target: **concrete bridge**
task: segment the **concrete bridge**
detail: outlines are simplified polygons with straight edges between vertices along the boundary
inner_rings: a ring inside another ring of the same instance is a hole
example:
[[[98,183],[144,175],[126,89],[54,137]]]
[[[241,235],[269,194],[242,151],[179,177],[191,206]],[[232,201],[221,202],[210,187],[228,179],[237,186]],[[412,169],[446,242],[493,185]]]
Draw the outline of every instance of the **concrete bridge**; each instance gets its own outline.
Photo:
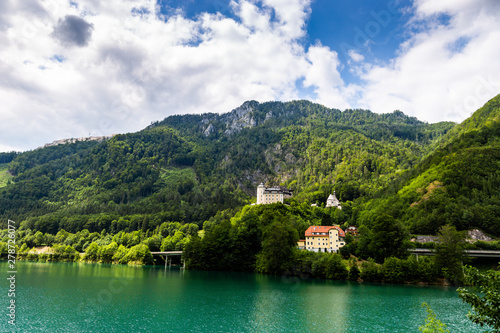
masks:
[[[500,251],[488,250],[464,250],[464,255],[471,257],[481,257],[500,258]],[[419,255],[428,256],[434,256],[436,252],[432,249],[419,248],[415,249],[408,250],[409,253],[417,256],[417,260]]]
[[[169,262],[169,257],[178,256],[182,256],[183,252],[184,251],[161,251],[159,252],[152,252],[150,253],[154,256],[157,255],[163,258],[165,262],[165,267],[169,266],[171,266],[171,258]],[[182,264],[183,262],[183,268],[185,268],[185,264],[183,260],[181,259]]]

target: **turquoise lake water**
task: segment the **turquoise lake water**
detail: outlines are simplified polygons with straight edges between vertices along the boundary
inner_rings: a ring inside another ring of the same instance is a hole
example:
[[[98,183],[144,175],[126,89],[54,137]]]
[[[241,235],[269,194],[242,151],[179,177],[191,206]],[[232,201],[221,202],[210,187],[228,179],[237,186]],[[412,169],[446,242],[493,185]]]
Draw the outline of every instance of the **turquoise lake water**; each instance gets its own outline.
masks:
[[[466,317],[469,307],[459,299],[454,287],[432,287],[374,284],[364,284],[237,273],[184,271],[174,268],[166,270],[162,267],[132,267],[120,265],[109,265],[74,263],[52,263],[18,262],[16,278],[16,326],[14,330],[8,323],[8,273],[7,262],[0,261],[0,270],[3,282],[0,286],[0,331],[5,332],[418,332],[418,327],[424,324],[426,313],[421,304],[426,301],[436,313],[439,319],[447,325],[451,332],[482,332],[480,328],[470,322]]]

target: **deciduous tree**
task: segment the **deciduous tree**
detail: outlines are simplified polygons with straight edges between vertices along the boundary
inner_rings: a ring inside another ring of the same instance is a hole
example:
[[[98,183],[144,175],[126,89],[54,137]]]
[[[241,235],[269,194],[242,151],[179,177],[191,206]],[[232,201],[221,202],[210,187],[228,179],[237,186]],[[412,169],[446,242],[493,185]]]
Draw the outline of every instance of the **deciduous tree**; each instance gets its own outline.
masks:
[[[459,296],[463,301],[471,306],[473,311],[468,313],[468,318],[473,322],[482,326],[493,328],[492,332],[500,332],[500,271],[490,270],[485,273],[479,272],[477,268],[466,266],[465,271],[465,280],[467,284],[477,288],[476,290],[471,290],[467,288],[458,288]]]

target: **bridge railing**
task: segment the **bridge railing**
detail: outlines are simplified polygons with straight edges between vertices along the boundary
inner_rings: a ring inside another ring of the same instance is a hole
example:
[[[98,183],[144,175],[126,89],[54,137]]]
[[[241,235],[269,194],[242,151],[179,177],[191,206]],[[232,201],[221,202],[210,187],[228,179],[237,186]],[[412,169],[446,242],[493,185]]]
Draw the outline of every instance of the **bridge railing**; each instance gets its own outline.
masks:
[[[487,257],[500,258],[500,251],[488,250],[465,250],[463,251],[466,256],[473,257]],[[408,253],[416,255],[433,256],[437,253],[432,249],[418,248],[416,249],[408,249]]]

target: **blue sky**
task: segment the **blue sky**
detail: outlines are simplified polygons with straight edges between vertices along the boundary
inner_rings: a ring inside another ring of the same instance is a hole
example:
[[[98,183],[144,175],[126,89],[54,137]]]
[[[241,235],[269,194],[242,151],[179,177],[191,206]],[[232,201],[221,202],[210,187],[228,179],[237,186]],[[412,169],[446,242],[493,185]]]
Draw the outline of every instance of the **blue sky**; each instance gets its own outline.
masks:
[[[310,14],[306,23],[307,35],[299,41],[306,48],[319,42],[337,51],[341,60],[347,63],[350,59],[348,51],[353,50],[366,58],[370,58],[373,62],[384,63],[393,58],[400,45],[408,36],[407,25],[411,15],[406,11],[411,11],[412,2],[407,0],[374,0],[370,1],[364,0],[314,0],[310,6]],[[168,15],[180,10],[187,18],[194,19],[206,12],[214,14],[220,13],[235,20],[240,20],[231,8],[231,1],[223,0],[193,0],[189,1],[160,0],[156,1],[162,14]],[[359,83],[359,77],[351,74],[348,68],[342,68],[342,77],[349,83]],[[310,89],[302,88],[306,97],[310,94]],[[256,3],[260,8],[264,7],[262,3]]]
[[[318,41],[338,52],[341,60],[346,63],[350,59],[348,51],[353,50],[359,54],[376,62],[384,63],[393,58],[400,44],[405,38],[405,27],[410,16],[403,14],[402,9],[412,7],[408,1],[395,2],[381,1],[365,1],[359,0],[349,1],[345,0],[335,1],[322,0],[313,2],[311,14],[308,24],[308,42],[312,44]],[[342,75],[346,81],[359,83],[359,78],[350,74],[349,70],[343,70]]]
[[[247,100],[260,101],[306,99],[337,109],[361,108],[382,114],[398,110],[427,122],[448,121],[461,122],[500,91],[500,2],[496,0],[207,0],[176,1],[170,0],[43,0],[5,0],[0,3],[0,99],[2,103],[0,129],[0,151],[33,149],[58,139],[105,135],[137,131],[172,114],[213,112],[220,113],[229,112]]]

